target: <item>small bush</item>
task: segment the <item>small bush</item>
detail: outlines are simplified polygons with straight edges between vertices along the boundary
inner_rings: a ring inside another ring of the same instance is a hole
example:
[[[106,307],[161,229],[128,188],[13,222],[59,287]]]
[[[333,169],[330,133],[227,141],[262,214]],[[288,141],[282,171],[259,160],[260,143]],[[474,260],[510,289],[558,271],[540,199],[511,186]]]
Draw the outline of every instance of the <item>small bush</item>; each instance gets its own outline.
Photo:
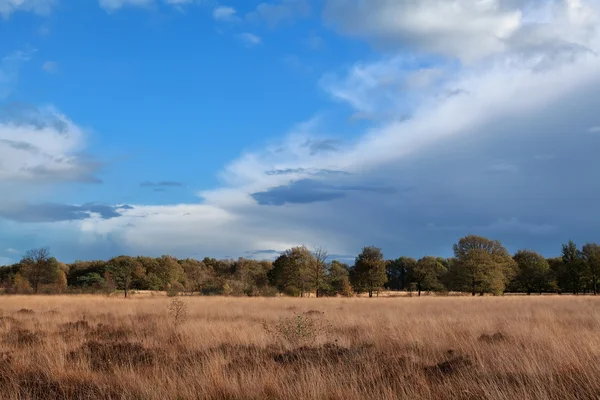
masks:
[[[187,320],[188,312],[188,308],[186,302],[179,298],[173,298],[167,307],[174,322],[176,328]]]
[[[331,328],[320,320],[306,313],[302,313],[289,318],[282,319],[279,322],[272,326],[263,321],[263,329],[268,333],[284,343],[294,347],[314,345],[319,336],[330,336]]]

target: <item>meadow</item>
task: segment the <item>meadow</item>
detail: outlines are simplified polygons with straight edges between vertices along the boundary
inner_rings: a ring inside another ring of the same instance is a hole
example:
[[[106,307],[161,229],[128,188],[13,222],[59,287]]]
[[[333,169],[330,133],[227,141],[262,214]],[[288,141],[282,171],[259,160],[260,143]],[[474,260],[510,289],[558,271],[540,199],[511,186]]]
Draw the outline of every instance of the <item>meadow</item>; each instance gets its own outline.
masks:
[[[259,298],[136,296],[130,299],[85,295],[77,296],[0,296],[0,399],[430,399],[590,399],[600,397],[600,300],[591,296],[550,296],[366,298]]]

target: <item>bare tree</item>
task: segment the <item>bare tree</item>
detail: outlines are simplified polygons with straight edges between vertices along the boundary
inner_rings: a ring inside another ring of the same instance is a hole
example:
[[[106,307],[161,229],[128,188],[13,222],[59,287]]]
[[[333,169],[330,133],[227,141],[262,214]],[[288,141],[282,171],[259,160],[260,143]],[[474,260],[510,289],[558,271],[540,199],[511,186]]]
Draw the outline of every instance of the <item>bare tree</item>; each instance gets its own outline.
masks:
[[[312,254],[313,258],[310,262],[309,269],[310,277],[311,275],[312,284],[315,289],[317,299],[320,293],[320,290],[323,289],[326,282],[326,261],[329,255],[326,249],[322,247],[318,247],[313,250]]]
[[[50,249],[47,247],[42,247],[40,248],[28,250],[21,261],[21,266],[22,272],[34,289],[34,293],[38,293],[39,287],[40,284],[49,283],[54,283],[58,275],[58,263],[55,259],[51,257]]]

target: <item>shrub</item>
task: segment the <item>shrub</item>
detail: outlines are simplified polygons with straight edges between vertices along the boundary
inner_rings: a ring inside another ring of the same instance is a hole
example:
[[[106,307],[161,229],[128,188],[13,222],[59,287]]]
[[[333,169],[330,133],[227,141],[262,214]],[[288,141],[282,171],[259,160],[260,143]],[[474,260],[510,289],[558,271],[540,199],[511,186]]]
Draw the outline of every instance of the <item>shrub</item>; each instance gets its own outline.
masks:
[[[314,345],[317,340],[320,336],[328,336],[331,330],[329,326],[316,317],[307,313],[302,313],[291,317],[283,319],[272,326],[263,321],[263,329],[268,333],[284,343],[294,347]]]

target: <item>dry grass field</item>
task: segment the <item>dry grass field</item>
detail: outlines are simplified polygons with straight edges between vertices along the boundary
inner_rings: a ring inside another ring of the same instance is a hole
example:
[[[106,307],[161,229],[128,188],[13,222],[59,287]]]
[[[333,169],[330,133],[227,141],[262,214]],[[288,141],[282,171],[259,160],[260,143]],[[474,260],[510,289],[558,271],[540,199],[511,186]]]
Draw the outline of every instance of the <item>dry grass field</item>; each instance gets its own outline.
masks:
[[[143,296],[129,300],[96,296],[4,296],[0,298],[0,399],[407,399],[591,399],[600,397],[600,298],[567,296],[517,297],[372,298],[328,299],[179,297],[188,313],[176,321],[168,306],[174,298]]]

